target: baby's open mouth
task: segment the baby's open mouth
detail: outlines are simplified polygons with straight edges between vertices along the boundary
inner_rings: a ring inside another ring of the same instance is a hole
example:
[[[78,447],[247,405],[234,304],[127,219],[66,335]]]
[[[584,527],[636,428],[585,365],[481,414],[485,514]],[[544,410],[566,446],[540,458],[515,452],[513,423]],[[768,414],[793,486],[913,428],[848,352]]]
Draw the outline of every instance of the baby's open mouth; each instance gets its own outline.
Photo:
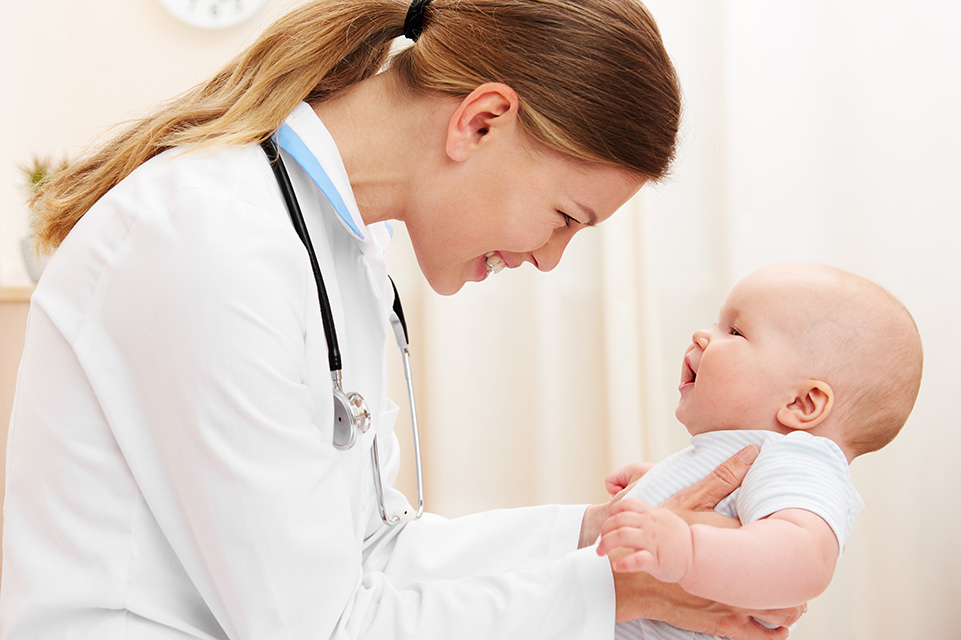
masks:
[[[681,379],[680,388],[685,388],[686,386],[693,385],[696,379],[697,375],[690,363],[689,358],[685,357],[683,363]]]

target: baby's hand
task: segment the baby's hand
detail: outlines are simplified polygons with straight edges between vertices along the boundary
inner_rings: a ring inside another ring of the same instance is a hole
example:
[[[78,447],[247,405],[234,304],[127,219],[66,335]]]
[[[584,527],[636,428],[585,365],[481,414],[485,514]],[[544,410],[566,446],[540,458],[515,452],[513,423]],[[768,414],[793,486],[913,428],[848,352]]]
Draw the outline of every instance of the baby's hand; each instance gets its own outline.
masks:
[[[635,482],[654,466],[654,463],[646,462],[637,462],[629,464],[610,473],[605,481],[606,489],[611,496],[615,496],[619,493],[633,485]]]
[[[598,555],[604,555],[615,549],[626,548],[634,553],[615,559],[612,564],[614,570],[624,572],[644,571],[663,582],[677,583],[681,581],[687,573],[693,558],[693,546],[690,528],[685,521],[668,509],[655,507],[636,499],[628,499],[612,504],[609,516],[602,527],[600,541],[597,551]]]

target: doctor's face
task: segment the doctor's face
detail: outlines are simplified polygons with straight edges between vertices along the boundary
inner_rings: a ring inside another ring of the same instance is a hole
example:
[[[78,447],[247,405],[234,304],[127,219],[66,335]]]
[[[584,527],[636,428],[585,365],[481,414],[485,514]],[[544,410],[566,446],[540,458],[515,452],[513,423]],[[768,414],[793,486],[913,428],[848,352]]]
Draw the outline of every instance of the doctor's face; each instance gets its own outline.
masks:
[[[558,264],[567,245],[577,232],[606,220],[642,187],[646,179],[622,169],[577,161],[555,152],[532,150],[529,145],[501,146],[455,166],[431,186],[421,205],[421,214],[406,223],[421,270],[436,292],[446,295],[455,293],[467,282],[480,282],[488,277],[486,262],[499,263],[510,270],[528,262],[541,271],[549,271]]]

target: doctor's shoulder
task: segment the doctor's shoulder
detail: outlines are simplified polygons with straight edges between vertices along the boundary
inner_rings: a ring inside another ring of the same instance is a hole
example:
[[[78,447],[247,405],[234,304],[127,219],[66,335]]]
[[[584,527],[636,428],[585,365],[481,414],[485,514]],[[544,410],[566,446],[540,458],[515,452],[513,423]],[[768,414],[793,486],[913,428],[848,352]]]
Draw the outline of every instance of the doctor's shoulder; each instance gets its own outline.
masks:
[[[273,262],[273,268],[282,268],[286,281],[298,282],[305,277],[297,236],[293,232],[265,155],[258,145],[201,148],[178,147],[167,150],[144,162],[101,197],[77,223],[57,252],[71,256],[74,266],[94,260],[95,280],[105,267],[120,268],[151,258],[156,265],[177,265],[194,287],[198,278],[215,281],[234,280],[235,272],[257,268],[254,263]],[[163,268],[166,279],[175,276],[169,268]]]
[[[145,161],[103,196],[91,210],[111,209],[124,215],[142,219],[139,223],[201,226],[194,231],[202,232],[205,221],[179,218],[201,216],[211,226],[214,233],[224,225],[240,224],[244,218],[257,217],[256,228],[264,224],[288,235],[290,224],[283,209],[277,187],[263,151],[258,145],[199,147],[188,146],[171,148]]]
[[[161,191],[169,199],[184,191],[199,191],[212,194],[223,194],[242,199],[251,192],[264,191],[275,184],[263,153],[258,145],[242,145],[199,147],[191,145],[168,149],[144,162],[119,183],[117,187],[132,182],[138,184],[140,188],[154,188]]]

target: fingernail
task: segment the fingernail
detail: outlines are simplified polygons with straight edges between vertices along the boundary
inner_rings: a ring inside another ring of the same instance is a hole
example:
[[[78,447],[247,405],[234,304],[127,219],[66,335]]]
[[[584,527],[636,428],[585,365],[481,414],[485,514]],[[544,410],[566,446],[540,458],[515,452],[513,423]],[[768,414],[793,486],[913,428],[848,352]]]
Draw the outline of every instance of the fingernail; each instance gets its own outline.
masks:
[[[759,454],[759,450],[755,446],[751,445],[740,451],[737,457],[737,460],[747,465],[753,464]]]

